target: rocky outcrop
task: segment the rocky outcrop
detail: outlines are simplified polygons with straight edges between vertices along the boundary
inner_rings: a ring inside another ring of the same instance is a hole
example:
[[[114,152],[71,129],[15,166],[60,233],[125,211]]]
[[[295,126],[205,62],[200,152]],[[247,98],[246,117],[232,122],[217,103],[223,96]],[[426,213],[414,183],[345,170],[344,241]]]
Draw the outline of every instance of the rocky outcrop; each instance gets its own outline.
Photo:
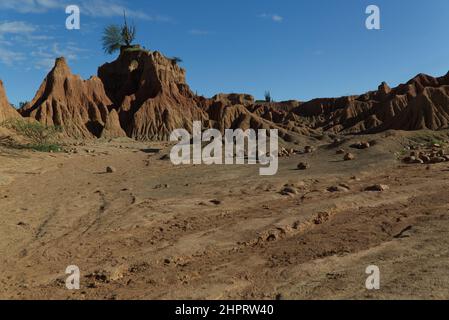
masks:
[[[3,83],[0,79],[0,124],[5,121],[10,119],[19,118],[20,116],[18,112],[12,107],[8,101],[3,84]]]
[[[125,137],[127,136],[124,130],[122,129],[117,111],[115,109],[111,109],[113,110],[108,114],[105,124],[104,129],[103,129],[101,134],[101,138],[109,139],[112,138]]]
[[[333,99],[317,99],[301,104],[293,112],[307,120],[312,128],[326,131],[344,133],[373,133],[388,130],[406,130],[410,131],[424,129],[437,130],[449,128],[449,74],[443,77],[435,78],[424,74],[420,74],[408,82],[392,89],[385,83],[381,84],[377,91],[369,92],[359,96],[352,96]]]
[[[21,109],[20,113],[24,116],[33,118],[46,125],[61,127],[66,135],[76,138],[87,138],[100,137],[108,120],[109,108],[113,104],[106,94],[101,80],[95,76],[88,80],[83,80],[78,75],[73,75],[64,58],[57,59],[54,67],[47,76],[41,85],[33,100]]]
[[[158,52],[151,52],[135,47],[122,49],[117,59],[100,67],[97,76],[85,81],[72,74],[64,59],[60,58],[41,86],[32,102],[20,110],[22,115],[33,118],[45,124],[61,126],[69,136],[83,138],[100,137],[109,138],[126,136],[140,140],[168,140],[172,131],[181,127],[191,132],[193,121],[201,121],[204,128],[216,128],[223,132],[227,129],[278,129],[280,137],[290,143],[310,136],[320,136],[324,133],[343,134],[373,133],[388,130],[416,130],[425,129],[436,130],[449,128],[449,75],[437,78],[421,74],[404,84],[391,88],[384,81],[376,90],[361,95],[336,98],[316,99],[307,102],[287,101],[278,103],[257,101],[249,94],[219,94],[209,99],[195,95],[186,83],[185,70],[179,67],[175,60],[167,58]]]
[[[246,94],[240,94],[234,93],[228,94],[220,93],[222,94],[218,94],[210,99],[214,102],[221,102],[226,105],[243,105],[247,106],[254,105],[255,101],[254,97],[250,95]]]
[[[106,64],[99,68],[98,75],[103,82],[108,95],[116,107],[121,125],[129,137],[141,140],[167,140],[173,130],[180,128],[191,130],[193,121],[201,121],[207,126],[207,115],[200,106],[201,102],[191,91],[185,80],[185,71],[172,60],[165,57],[158,52],[150,52],[143,50],[123,50],[116,61]]]

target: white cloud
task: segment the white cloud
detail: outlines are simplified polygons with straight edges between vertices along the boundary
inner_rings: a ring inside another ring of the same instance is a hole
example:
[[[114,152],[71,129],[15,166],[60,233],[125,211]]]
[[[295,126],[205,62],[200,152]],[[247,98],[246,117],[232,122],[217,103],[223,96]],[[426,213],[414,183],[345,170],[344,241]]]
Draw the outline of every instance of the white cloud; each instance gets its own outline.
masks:
[[[284,21],[284,18],[281,16],[277,14],[270,14],[264,13],[259,15],[259,18],[268,19],[278,23],[280,23]]]
[[[1,0],[0,5],[0,9],[4,9],[13,10],[22,13],[42,13],[52,9],[61,8],[61,1],[53,0]]]
[[[9,50],[6,49],[6,50],[0,47],[0,61],[1,63],[6,65],[11,66],[18,62],[22,61],[26,58],[25,57],[22,53]]]
[[[82,14],[94,17],[107,17],[122,16],[125,10],[129,17],[145,20],[166,22],[171,21],[171,18],[158,15],[150,15],[142,11],[129,9],[118,0],[80,0],[78,3]],[[22,13],[44,13],[53,10],[65,10],[66,6],[74,3],[70,0],[0,0],[0,9],[7,10],[13,10]]]
[[[63,43],[55,42],[49,46],[40,46],[30,53],[30,55],[34,61],[34,67],[37,69],[44,69],[48,70],[52,68],[54,64],[56,58],[63,56],[69,61],[75,61],[80,59],[80,55],[82,52],[84,58],[88,57],[84,54],[89,50],[77,47],[74,43],[70,42]]]
[[[48,69],[52,67],[56,58],[64,55],[68,60],[78,60],[81,55],[86,56],[87,50],[79,48],[74,42],[61,41],[51,35],[36,32],[41,28],[22,21],[9,21],[0,23],[0,58],[0,64],[11,66],[23,65],[25,60],[27,64],[39,69]]]
[[[19,34],[30,33],[34,32],[37,28],[35,26],[23,21],[12,21],[10,22],[6,22],[0,23],[0,35],[9,34]]]

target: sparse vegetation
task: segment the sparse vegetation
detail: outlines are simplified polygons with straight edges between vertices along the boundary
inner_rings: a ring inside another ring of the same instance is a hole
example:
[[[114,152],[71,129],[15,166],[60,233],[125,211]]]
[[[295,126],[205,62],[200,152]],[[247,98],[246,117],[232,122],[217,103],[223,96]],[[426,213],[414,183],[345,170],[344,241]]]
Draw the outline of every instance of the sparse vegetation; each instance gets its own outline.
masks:
[[[29,142],[28,144],[22,147],[41,152],[59,152],[63,149],[61,147],[57,142],[57,135],[62,131],[60,127],[51,126],[47,126],[35,121],[31,122],[26,120],[20,119],[13,120],[8,120],[1,125],[15,131],[20,135],[26,138]]]
[[[106,53],[111,54],[121,49],[122,46],[130,47],[134,41],[136,36],[136,27],[133,25],[128,25],[126,17],[126,13],[124,13],[124,23],[122,26],[118,25],[110,25],[105,28],[102,39],[103,44],[103,48]]]
[[[269,103],[273,101],[271,94],[271,92],[269,91],[265,91],[264,98],[265,96],[265,102],[269,102]]]
[[[24,102],[19,102],[19,109],[20,109],[26,106],[29,102],[30,101],[22,101]]]
[[[171,58],[172,63],[175,64],[179,64],[183,62],[183,60],[179,57],[175,57]]]

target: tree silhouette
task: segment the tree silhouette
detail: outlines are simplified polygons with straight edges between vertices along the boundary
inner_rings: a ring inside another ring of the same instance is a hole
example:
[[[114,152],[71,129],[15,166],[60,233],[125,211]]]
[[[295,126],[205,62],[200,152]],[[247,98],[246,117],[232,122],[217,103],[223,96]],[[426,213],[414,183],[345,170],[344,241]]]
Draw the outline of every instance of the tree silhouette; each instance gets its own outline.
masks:
[[[268,102],[272,102],[273,100],[271,96],[271,95],[270,91],[265,91],[264,98],[265,96],[265,101]]]
[[[111,54],[119,50],[123,46],[131,46],[136,36],[136,27],[133,25],[128,25],[126,16],[126,12],[124,12],[124,23],[122,26],[114,24],[107,26],[104,30],[102,40],[103,44],[103,48],[106,53]]]

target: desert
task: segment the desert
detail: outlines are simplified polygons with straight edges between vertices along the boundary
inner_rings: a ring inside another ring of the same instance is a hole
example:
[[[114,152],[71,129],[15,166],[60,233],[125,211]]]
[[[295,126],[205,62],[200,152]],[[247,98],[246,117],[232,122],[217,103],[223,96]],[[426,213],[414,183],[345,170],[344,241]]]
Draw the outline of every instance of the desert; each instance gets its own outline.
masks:
[[[134,41],[135,30],[125,15],[123,27],[106,27],[103,39],[106,53],[117,53],[111,61],[102,63],[87,79],[77,73],[84,61],[60,56],[53,60],[32,99],[15,108],[8,97],[8,92],[0,80],[0,300],[348,300],[449,299],[449,236],[449,73],[439,77],[421,73],[395,86],[379,81],[371,91],[332,98],[276,101],[267,92],[263,101],[248,93],[236,92],[202,95],[192,90],[182,60],[158,50],[150,50]],[[235,132],[259,138],[257,147],[242,137],[243,148],[234,150]],[[180,314],[208,314],[210,308],[181,305]],[[259,19],[277,24],[283,21],[280,15],[259,15]],[[80,273],[73,283],[68,283],[68,269]],[[10,75],[0,69],[0,78],[5,81]],[[277,170],[262,175],[261,167]],[[370,282],[376,271],[381,277]],[[135,11],[128,11],[130,16],[139,17]]]
[[[338,99],[346,104],[341,108],[332,107],[333,100],[304,103],[304,107],[278,108],[275,103],[254,105],[253,99],[236,95],[231,99],[225,96],[208,101],[191,95],[181,76],[165,74],[159,69],[163,56],[157,52],[158,65],[148,68],[168,81],[158,82],[160,93],[140,100],[145,110],[128,108],[136,94],[115,98],[123,102],[119,109],[110,109],[112,99],[101,89],[91,90],[91,85],[101,88],[102,82],[95,78],[85,81],[73,76],[64,59],[58,59],[33,102],[18,112],[42,123],[62,125],[60,152],[38,152],[18,147],[27,140],[12,128],[2,128],[1,204],[1,297],[7,299],[253,299],[386,298],[447,298],[445,263],[447,256],[447,176],[449,169],[446,155],[449,135],[442,107],[433,105],[428,93],[437,90],[439,102],[448,89],[445,78],[418,77],[407,85],[408,95],[402,95],[403,87],[392,89],[388,96],[383,88],[367,95],[380,98],[378,104],[389,105],[393,100],[402,102],[394,112],[398,118],[415,111],[414,101],[427,97],[430,113],[416,113],[416,130],[411,131],[408,123],[400,130],[377,130],[383,127],[399,127],[402,122],[390,122],[387,117],[372,121],[370,103],[366,96]],[[279,173],[272,177],[259,176],[257,167],[249,165],[172,165],[169,156],[173,142],[138,139],[153,136],[167,137],[168,129],[184,123],[191,130],[187,117],[218,120],[204,120],[214,128],[249,128],[278,128],[283,133],[279,153]],[[389,272],[383,275],[384,290],[368,293],[364,287],[365,269],[375,262]],[[70,291],[65,288],[65,267],[77,264],[81,270],[82,291]],[[147,52],[120,54],[119,61],[132,62],[131,56],[150,64],[155,62]],[[163,103],[176,100],[187,101],[188,113],[179,114],[184,106]],[[3,102],[4,114],[13,119],[20,117]],[[78,97],[82,104],[70,105],[72,95]],[[316,107],[331,103],[329,107],[319,114]],[[168,87],[183,88],[173,96]],[[120,110],[134,110],[134,118]],[[120,118],[130,125],[126,129],[121,125]],[[305,163],[303,170],[297,170],[298,163]],[[292,123],[303,123],[300,130]]]

